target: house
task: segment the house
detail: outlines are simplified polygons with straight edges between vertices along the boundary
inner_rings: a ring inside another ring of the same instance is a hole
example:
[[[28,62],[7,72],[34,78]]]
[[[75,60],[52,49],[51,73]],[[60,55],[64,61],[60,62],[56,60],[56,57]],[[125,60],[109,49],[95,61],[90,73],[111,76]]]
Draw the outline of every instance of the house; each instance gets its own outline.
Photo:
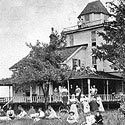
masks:
[[[71,69],[75,70],[71,75],[70,79],[67,81],[65,85],[68,89],[69,92],[71,88],[71,84],[73,87],[73,91],[75,91],[75,88],[77,84],[81,89],[83,94],[91,95],[90,94],[90,87],[95,84],[98,90],[98,93],[101,97],[103,101],[118,101],[112,97],[112,93],[116,93],[123,92],[124,94],[124,85],[122,77],[118,75],[118,70],[115,68],[110,67],[111,62],[97,59],[95,55],[92,55],[92,51],[95,47],[103,42],[105,42],[102,38],[98,36],[97,32],[103,31],[103,23],[108,20],[108,12],[107,10],[101,2],[100,0],[99,0],[88,3],[87,5],[78,17],[79,20],[78,25],[72,27],[64,28],[63,32],[66,36],[66,40],[67,42],[66,47],[58,51],[63,57],[63,60],[62,65],[68,65]],[[14,92],[14,102],[19,102],[17,103],[26,102],[44,102],[43,94],[42,89],[39,85],[32,87],[28,87],[26,93],[25,91],[25,96],[23,90],[22,91]],[[49,97],[49,101],[52,102],[54,101],[53,95],[53,91],[56,86],[54,86],[50,84]],[[17,64],[21,64],[22,62],[27,60],[28,56],[27,56],[15,64],[9,69],[13,71],[15,70],[13,69],[19,65]],[[61,97],[59,96],[57,101],[61,101]],[[87,71],[86,67],[88,67]],[[68,98],[70,95],[69,93]]]

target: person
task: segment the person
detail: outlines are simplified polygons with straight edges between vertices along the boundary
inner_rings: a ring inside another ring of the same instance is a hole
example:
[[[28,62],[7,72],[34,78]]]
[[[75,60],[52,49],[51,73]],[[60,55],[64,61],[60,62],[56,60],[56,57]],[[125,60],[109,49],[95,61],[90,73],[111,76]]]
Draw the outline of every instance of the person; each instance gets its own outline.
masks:
[[[62,89],[62,98],[64,105],[66,105],[68,101],[68,91],[66,87],[64,86]]]
[[[67,118],[67,122],[71,124],[76,123],[74,122],[78,122],[75,116],[75,113],[72,111],[70,111],[68,117]]]
[[[48,116],[45,117],[49,119],[58,118],[58,116],[57,115],[53,108],[49,105],[48,107],[47,114],[48,112]]]
[[[33,106],[31,106],[28,112],[28,114],[31,118],[32,116],[32,115],[36,113],[36,112]]]
[[[98,90],[96,89],[95,85],[93,85],[90,90],[91,96],[96,96]]]
[[[56,87],[54,90],[54,101],[57,102],[58,100],[58,94],[59,96],[58,89]]]
[[[90,110],[89,101],[87,97],[82,94],[81,95],[80,102],[81,102],[83,106],[83,110],[85,114],[86,113],[90,112]]]
[[[17,118],[20,118],[18,119],[26,117],[28,115],[24,109],[23,110],[22,106],[20,106],[18,107],[21,112],[19,112],[21,113],[17,115]]]
[[[99,104],[97,102],[95,97],[93,95],[91,98],[90,104],[89,102],[90,107],[90,111],[94,112],[98,110]]]
[[[4,111],[1,107],[0,105],[0,116],[5,116],[5,112]]]
[[[76,97],[80,102],[80,98],[81,90],[78,86],[77,84],[76,87],[75,91],[76,95]]]
[[[95,121],[96,119],[95,123],[98,125],[103,125],[103,119],[101,113],[98,111],[97,110],[95,117]]]
[[[16,118],[15,117],[14,109],[13,111],[11,106],[10,106],[8,111],[7,109],[7,117],[11,118],[12,119]]]
[[[105,111],[103,106],[101,97],[99,95],[96,99],[98,104],[99,104],[98,110],[101,112],[104,112]]]
[[[72,98],[70,100],[71,104],[70,108],[70,112],[74,112],[75,118],[78,119],[79,117],[77,106],[78,101],[76,97],[75,99],[75,94],[72,94]]]
[[[45,114],[42,110],[42,108],[39,108],[38,111],[39,112],[31,115],[33,116],[32,119],[34,117],[35,118],[34,121],[39,121],[41,119],[45,118]]]

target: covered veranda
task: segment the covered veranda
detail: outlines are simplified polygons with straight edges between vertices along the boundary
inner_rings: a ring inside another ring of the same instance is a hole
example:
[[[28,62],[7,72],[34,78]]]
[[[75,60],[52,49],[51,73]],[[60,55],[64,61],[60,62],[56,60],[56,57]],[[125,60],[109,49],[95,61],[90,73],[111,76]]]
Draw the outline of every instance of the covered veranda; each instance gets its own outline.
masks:
[[[119,93],[124,93],[124,83],[122,77],[115,76],[108,73],[102,72],[97,72],[93,73],[89,73],[91,74],[85,73],[87,74],[77,73],[73,74],[69,80],[67,82],[67,86],[69,93],[69,97],[70,99],[70,95],[75,93],[75,89],[77,84],[81,89],[81,93],[88,96],[89,98],[90,96],[90,90],[91,86],[95,85],[95,87],[96,87],[98,91],[97,93],[102,99],[102,101],[118,101],[121,99],[119,98],[118,97]]]

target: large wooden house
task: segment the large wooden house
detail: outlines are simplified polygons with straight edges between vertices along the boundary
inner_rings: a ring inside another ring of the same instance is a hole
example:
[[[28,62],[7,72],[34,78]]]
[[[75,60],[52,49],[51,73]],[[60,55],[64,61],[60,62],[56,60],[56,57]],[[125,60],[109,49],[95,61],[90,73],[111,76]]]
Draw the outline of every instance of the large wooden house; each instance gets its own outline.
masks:
[[[103,101],[118,101],[118,99],[114,98],[112,94],[113,93],[117,94],[121,92],[124,93],[124,84],[121,75],[115,67],[113,69],[110,65],[112,64],[108,61],[105,61],[97,59],[96,56],[92,55],[92,49],[103,42],[105,42],[102,38],[98,36],[97,32],[103,31],[103,23],[108,20],[108,12],[107,10],[101,2],[102,1],[98,0],[93,2],[87,4],[87,5],[78,17],[79,21],[77,25],[71,27],[65,28],[64,27],[63,33],[67,36],[66,39],[67,43],[65,48],[59,52],[63,55],[64,59],[62,63],[64,65],[68,65],[71,69],[75,69],[75,67],[77,71],[74,72],[66,83],[65,87],[66,86],[69,92],[69,97],[70,99],[70,94],[71,86],[71,84],[74,92],[77,84],[81,89],[83,94],[87,95],[90,94],[90,86],[95,85],[98,90],[98,93],[101,97]],[[25,93],[23,90],[16,93],[15,94],[13,89],[13,102],[19,102],[17,103],[28,102],[44,102],[43,94],[42,89],[40,86],[33,86],[35,87],[30,87]],[[54,88],[58,87],[59,86],[54,86],[50,84],[49,97],[49,102],[54,102]],[[10,70],[14,70],[14,69],[19,63],[25,59],[26,58],[24,58],[11,67]],[[84,65],[84,67],[88,67],[90,68],[90,72],[86,71],[82,71],[81,69]],[[57,102],[61,102],[61,98],[58,94],[58,100],[56,100]]]

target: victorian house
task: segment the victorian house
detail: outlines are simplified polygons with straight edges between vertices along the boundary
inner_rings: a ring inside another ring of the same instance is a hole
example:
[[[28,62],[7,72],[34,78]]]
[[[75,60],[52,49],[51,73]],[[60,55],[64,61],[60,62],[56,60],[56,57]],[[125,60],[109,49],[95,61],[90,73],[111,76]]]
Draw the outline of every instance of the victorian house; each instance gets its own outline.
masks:
[[[103,31],[103,25],[105,21],[108,21],[108,12],[104,5],[102,4],[100,0],[99,0],[88,3],[87,5],[83,10],[78,17],[78,21],[77,25],[71,27],[65,28],[64,28],[63,32],[66,36],[66,42],[67,40],[66,47],[62,50],[60,50],[60,52],[64,57],[64,61],[63,59],[62,65],[67,65],[72,69],[77,71],[73,74],[72,74],[68,81],[67,81],[65,86],[66,86],[69,92],[69,97],[71,88],[74,92],[77,84],[81,89],[83,94],[89,95],[90,93],[90,89],[92,85],[95,85],[98,90],[98,93],[101,97],[103,101],[117,101],[112,97],[112,93],[118,94],[119,92],[123,92],[124,94],[124,84],[122,78],[119,73],[116,67],[112,68],[111,66],[111,62],[107,61],[99,60],[96,56],[92,54],[92,49],[96,48],[96,46],[101,44],[101,43],[105,42],[98,34],[98,32]],[[27,94],[24,98],[23,93],[23,92],[19,91],[21,92],[14,94],[16,97],[16,102],[25,102],[29,101],[34,102],[42,102],[43,100],[43,96],[42,89],[38,86],[35,87],[27,91]],[[53,100],[53,91],[55,87],[51,85],[50,88],[51,88],[50,93],[50,102],[54,101]],[[91,72],[82,72],[81,68],[82,69],[84,70],[84,68],[88,68]],[[16,64],[10,68],[12,71],[17,64]],[[32,92],[36,96],[30,96]],[[60,96],[59,98],[58,102],[59,100],[60,102]]]

